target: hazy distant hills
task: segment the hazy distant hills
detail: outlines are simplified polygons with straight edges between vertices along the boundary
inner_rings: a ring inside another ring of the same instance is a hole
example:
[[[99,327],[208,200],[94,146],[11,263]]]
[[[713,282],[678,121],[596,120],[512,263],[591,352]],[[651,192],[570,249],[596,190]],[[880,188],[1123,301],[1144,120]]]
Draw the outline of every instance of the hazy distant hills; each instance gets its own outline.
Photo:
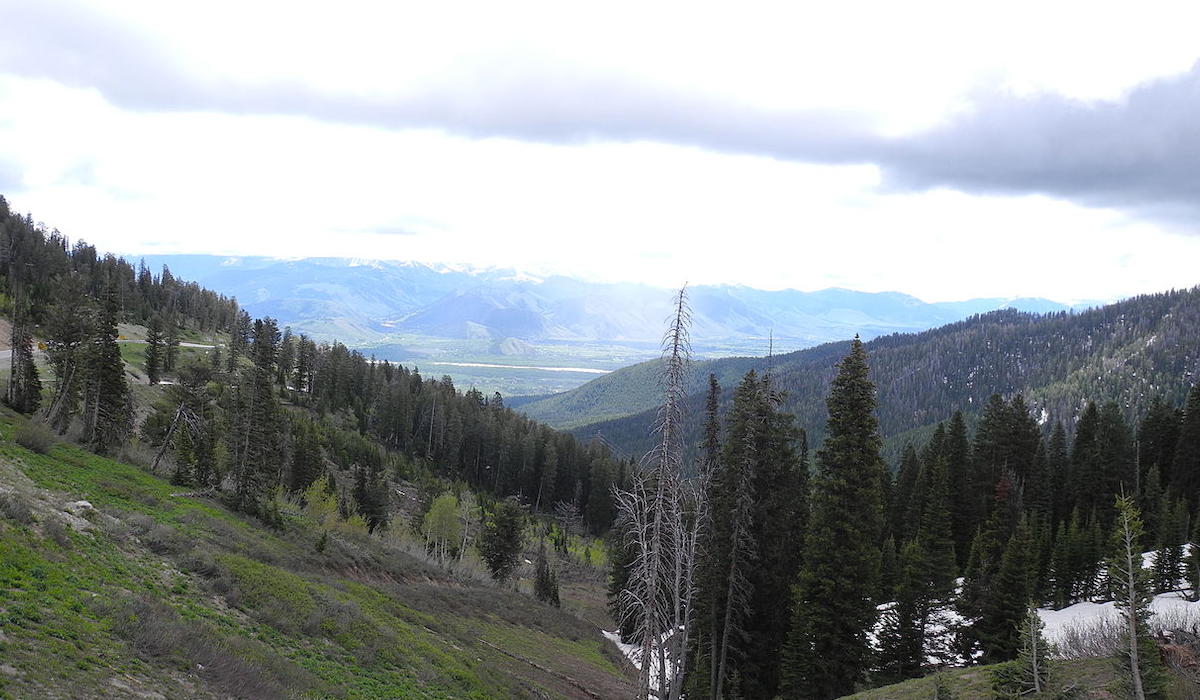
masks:
[[[657,341],[670,310],[671,291],[645,285],[596,283],[562,276],[536,278],[509,270],[477,270],[417,263],[323,258],[285,260],[257,257],[230,258],[206,255],[147,256],[146,261],[156,273],[166,263],[173,273],[236,299],[253,317],[272,315],[282,325],[324,339],[336,338],[348,343],[369,342],[388,334],[403,333],[457,339]],[[804,292],[794,290],[768,291],[741,286],[721,285],[690,288],[694,337],[706,341],[774,337],[782,343],[776,347],[803,347],[860,334],[866,339],[894,332],[923,330],[1004,307],[1041,312],[1068,309],[1066,305],[1042,299],[976,299],[960,302],[930,303],[896,292],[868,293],[839,289]]]

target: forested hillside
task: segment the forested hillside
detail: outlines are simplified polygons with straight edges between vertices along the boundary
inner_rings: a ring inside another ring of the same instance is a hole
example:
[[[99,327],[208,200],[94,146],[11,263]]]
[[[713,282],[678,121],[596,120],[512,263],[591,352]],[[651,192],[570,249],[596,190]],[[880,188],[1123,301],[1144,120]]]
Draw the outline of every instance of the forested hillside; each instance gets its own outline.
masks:
[[[1076,313],[1029,314],[1011,310],[997,311],[921,333],[888,335],[866,342],[879,401],[877,413],[890,456],[897,457],[907,433],[927,437],[933,424],[960,410],[972,425],[992,394],[1021,395],[1041,422],[1063,421],[1070,433],[1089,400],[1116,402],[1127,421],[1143,415],[1156,395],[1174,404],[1181,403],[1200,368],[1200,288],[1137,297],[1117,304]],[[569,422],[577,436],[590,436],[600,431],[608,441],[633,454],[644,452],[655,399],[648,364],[600,378],[580,388],[521,407],[542,420]],[[833,343],[772,358],[772,379],[783,395],[784,408],[795,415],[815,446],[821,442],[825,417],[822,401],[838,359],[846,353],[847,343]],[[751,366],[765,372],[769,362],[764,359],[729,358],[695,363],[690,389],[690,435],[698,436],[702,379],[713,372],[727,389]],[[585,421],[582,416],[608,417],[616,404],[605,401],[611,395],[644,413],[620,418]]]
[[[335,341],[318,343],[267,318],[253,319],[231,298],[98,251],[11,211],[0,197],[0,311],[11,318],[0,463],[0,581],[0,645],[18,645],[0,689],[42,696],[57,686],[68,697],[118,668],[127,680],[100,695],[133,698],[145,682],[181,697],[377,696],[414,691],[429,697],[541,696],[539,688],[554,687],[556,696],[590,696],[584,677],[624,695],[623,673],[605,654],[595,618],[605,619],[594,567],[604,561],[604,550],[586,537],[607,531],[613,517],[612,486],[624,482],[629,466],[596,442],[587,445],[505,408],[503,399],[365,356]],[[33,663],[65,635],[79,640],[77,666],[46,674]],[[525,557],[538,559],[536,601],[514,585],[488,590],[522,571]],[[537,628],[502,630],[491,623],[498,604]],[[141,580],[160,567],[180,571],[169,591]],[[107,607],[81,603],[90,590],[121,598]],[[575,616],[557,611],[560,579]],[[265,646],[247,640],[260,634],[272,637]],[[147,592],[126,598],[120,592],[141,587]],[[531,534],[543,542],[527,552]]]
[[[82,241],[70,247],[65,236],[14,213],[0,198],[0,275],[5,309],[12,314],[12,374],[7,402],[22,412],[41,416],[53,429],[71,434],[100,453],[119,453],[130,438],[142,438],[172,465],[177,483],[228,491],[238,508],[253,513],[277,485],[299,492],[328,471],[353,470],[353,479],[342,487],[374,529],[386,522],[390,498],[384,485],[387,479],[425,475],[462,480],[497,497],[517,496],[537,510],[551,510],[559,501],[571,504],[597,533],[606,529],[611,518],[610,485],[620,481],[626,466],[611,458],[604,446],[584,444],[505,408],[501,396],[459,390],[448,377],[426,379],[416,370],[376,361],[335,341],[319,344],[303,334],[295,335],[269,318],[253,319],[232,300],[175,278],[165,266],[160,275],[110,255],[102,257]],[[146,325],[143,365],[127,375],[121,359],[119,324]],[[203,361],[175,362],[181,336],[202,339],[216,332],[228,339],[227,347],[212,347]],[[35,360],[34,337],[44,347],[49,371],[43,383]],[[169,378],[168,386],[134,391],[135,386],[152,385]]]
[[[657,683],[689,698],[743,697],[824,700],[960,666],[995,664],[982,684],[942,675],[934,697],[959,697],[955,683],[972,688],[970,697],[1135,697],[1177,700],[1193,698],[1200,608],[1188,603],[1200,589],[1200,414],[1200,388],[1192,384],[1184,399],[1153,396],[1135,421],[1091,383],[1072,431],[1018,394],[987,396],[971,426],[959,410],[904,447],[896,470],[883,458],[880,403],[887,385],[873,380],[873,357],[860,340],[852,340],[827,385],[821,443],[809,463],[809,443],[779,392],[781,375],[748,371],[727,402],[714,374],[698,414],[701,429],[696,439],[678,437],[678,359],[666,359],[667,399],[654,422],[655,447],[621,504],[612,601],[628,638],[641,644],[643,656],[662,647],[673,674],[659,674]],[[1060,651],[1050,652],[1037,610],[1110,600],[1118,613],[1108,627],[1077,628]],[[1115,659],[1111,674],[1068,681],[1056,656]],[[1154,296],[1175,314],[1194,292]],[[1151,617],[1152,600],[1183,611],[1181,618]],[[917,356],[898,353],[884,367],[907,361],[913,374],[922,371]],[[677,516],[654,520],[652,503]],[[1119,688],[1136,685],[1144,695],[1122,695]],[[689,445],[698,448],[693,464],[683,458]]]

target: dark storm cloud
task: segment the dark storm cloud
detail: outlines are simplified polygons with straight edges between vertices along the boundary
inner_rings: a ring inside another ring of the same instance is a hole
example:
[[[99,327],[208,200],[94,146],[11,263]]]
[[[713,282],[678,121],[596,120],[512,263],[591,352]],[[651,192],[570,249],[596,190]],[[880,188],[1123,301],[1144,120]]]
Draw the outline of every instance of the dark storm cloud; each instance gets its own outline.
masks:
[[[891,140],[876,135],[868,122],[842,113],[771,111],[622,76],[572,71],[569,66],[522,65],[496,61],[469,75],[401,95],[371,98],[322,92],[299,82],[258,85],[207,77],[182,64],[152,38],[100,16],[56,8],[47,3],[18,3],[0,30],[0,66],[10,72],[98,90],[110,101],[126,109],[149,111],[208,111],[237,114],[296,115],[332,122],[394,129],[429,128],[474,138],[502,137],[541,143],[642,140],[687,145],[721,152],[827,164],[874,163],[881,167],[887,188],[916,191],[940,187],[981,194],[1044,194],[1088,205],[1131,209],[1160,218],[1193,222],[1200,217],[1200,71],[1139,86],[1122,102],[1084,104],[1056,96],[1017,97],[997,91],[979,98],[970,112],[934,130]]]
[[[1120,102],[1084,103],[1053,95],[1018,98],[996,95],[980,100],[970,114],[942,128],[890,143],[879,156],[890,185],[903,189],[926,189],[940,186],[980,193],[1011,194],[1042,193],[1096,206],[1137,209],[1162,218],[1185,217],[1194,220],[1200,211],[1200,63],[1185,74],[1141,85]]]

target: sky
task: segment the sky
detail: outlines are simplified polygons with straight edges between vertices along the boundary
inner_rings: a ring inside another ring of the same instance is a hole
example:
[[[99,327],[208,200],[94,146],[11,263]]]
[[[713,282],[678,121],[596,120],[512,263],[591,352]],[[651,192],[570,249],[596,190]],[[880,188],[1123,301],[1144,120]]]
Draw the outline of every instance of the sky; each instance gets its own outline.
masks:
[[[1200,2],[1158,2],[528,3],[84,2],[0,0],[0,190],[13,208],[67,234],[113,252],[352,257],[499,266],[659,285],[734,283],[769,289],[902,291],[932,302],[989,296],[1040,296],[1062,301],[1105,300],[1200,284]]]

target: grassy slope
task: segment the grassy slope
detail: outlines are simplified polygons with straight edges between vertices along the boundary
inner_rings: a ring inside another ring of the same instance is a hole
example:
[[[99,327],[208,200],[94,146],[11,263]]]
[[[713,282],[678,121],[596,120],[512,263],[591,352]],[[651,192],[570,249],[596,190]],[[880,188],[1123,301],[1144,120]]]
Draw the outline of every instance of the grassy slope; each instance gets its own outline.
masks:
[[[18,419],[0,415],[0,698],[144,697],[213,698],[229,696],[371,698],[628,697],[633,694],[617,653],[601,639],[595,625],[537,603],[525,595],[448,573],[363,534],[339,532],[321,554],[314,548],[320,534],[298,513],[289,514],[281,531],[269,530],[206,499],[172,496],[173,486],[135,467],[105,459],[65,444],[54,445],[46,456],[30,452],[11,441]],[[82,498],[94,505],[79,517],[63,511]]]
[[[1076,688],[1079,700],[1111,700],[1121,696],[1115,692],[1117,678],[1115,663],[1109,659],[1096,658],[1059,661],[1055,664],[1053,672],[1060,688]],[[996,696],[991,687],[991,674],[995,666],[966,667],[944,671],[957,700],[993,700]],[[927,676],[846,696],[840,700],[928,700],[934,697],[934,676]],[[1180,675],[1169,675],[1167,693],[1168,700],[1191,700],[1200,697],[1200,689]]]

